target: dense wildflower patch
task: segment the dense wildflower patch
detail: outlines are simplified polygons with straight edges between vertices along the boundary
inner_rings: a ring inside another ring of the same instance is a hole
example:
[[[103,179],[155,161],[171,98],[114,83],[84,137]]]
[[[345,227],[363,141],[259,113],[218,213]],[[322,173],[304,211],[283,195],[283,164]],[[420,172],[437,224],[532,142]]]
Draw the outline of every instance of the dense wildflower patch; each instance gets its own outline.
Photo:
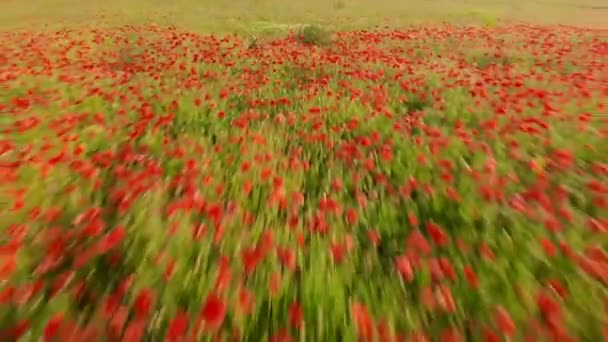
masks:
[[[109,30],[84,29],[45,33],[2,33],[0,79],[7,92],[2,98],[0,152],[0,334],[3,340],[138,340],[349,341],[447,341],[516,339],[600,341],[605,335],[608,271],[608,147],[607,143],[608,45],[599,31],[559,27],[522,26],[492,27],[419,26],[411,29],[336,33],[330,45],[303,44],[296,35],[251,45],[235,36],[205,36],[164,27],[131,27]]]

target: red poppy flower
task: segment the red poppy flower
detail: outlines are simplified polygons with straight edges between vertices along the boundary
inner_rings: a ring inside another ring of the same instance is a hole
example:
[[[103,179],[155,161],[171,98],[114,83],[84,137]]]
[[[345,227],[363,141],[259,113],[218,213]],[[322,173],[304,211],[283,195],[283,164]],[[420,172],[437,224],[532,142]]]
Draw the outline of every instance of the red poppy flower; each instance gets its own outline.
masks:
[[[173,318],[170,322],[169,325],[166,338],[170,341],[177,341],[184,336],[188,328],[189,321],[188,316],[185,312],[179,311]]]
[[[134,306],[135,313],[137,317],[143,317],[147,316],[150,311],[152,307],[153,301],[153,296],[151,291],[147,289],[142,289],[139,293],[135,299]]]
[[[206,329],[213,330],[219,328],[223,324],[224,318],[226,314],[226,305],[223,299],[215,294],[209,294],[204,303],[201,312],[201,318],[203,321]]]
[[[289,307],[288,312],[289,322],[296,328],[300,328],[302,324],[303,320],[303,311],[299,303],[297,302],[293,302]]]
[[[367,341],[371,341],[373,334],[373,321],[366,307],[360,303],[356,302],[351,305],[351,314],[355,324],[357,328],[358,333],[361,338]]]

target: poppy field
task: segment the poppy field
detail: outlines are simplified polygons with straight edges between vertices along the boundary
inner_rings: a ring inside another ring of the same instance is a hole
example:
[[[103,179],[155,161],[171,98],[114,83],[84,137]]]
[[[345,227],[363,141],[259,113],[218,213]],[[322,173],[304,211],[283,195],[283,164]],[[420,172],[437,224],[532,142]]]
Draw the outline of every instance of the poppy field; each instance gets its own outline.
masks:
[[[4,91],[0,108],[0,340],[55,341],[601,341],[608,338],[608,50],[605,30],[517,24],[486,26],[432,24],[395,29],[337,31],[323,44],[307,42],[302,31],[259,41],[232,34],[202,34],[160,25],[1,32],[0,82]]]

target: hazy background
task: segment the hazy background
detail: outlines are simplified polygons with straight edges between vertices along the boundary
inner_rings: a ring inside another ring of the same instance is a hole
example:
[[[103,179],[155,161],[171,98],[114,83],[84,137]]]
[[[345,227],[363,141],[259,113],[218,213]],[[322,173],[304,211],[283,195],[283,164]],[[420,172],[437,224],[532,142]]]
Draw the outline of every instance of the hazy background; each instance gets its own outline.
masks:
[[[608,28],[608,2],[604,0],[384,0],[308,0],[302,1],[280,0],[25,0],[0,0],[0,30],[72,27],[82,25],[110,26],[128,24],[154,23],[172,25],[199,32],[223,32],[250,33],[284,28],[292,24],[315,23],[337,28],[360,28],[382,25],[396,26],[431,21],[444,21],[493,25],[497,20],[530,22],[548,24],[561,24]]]

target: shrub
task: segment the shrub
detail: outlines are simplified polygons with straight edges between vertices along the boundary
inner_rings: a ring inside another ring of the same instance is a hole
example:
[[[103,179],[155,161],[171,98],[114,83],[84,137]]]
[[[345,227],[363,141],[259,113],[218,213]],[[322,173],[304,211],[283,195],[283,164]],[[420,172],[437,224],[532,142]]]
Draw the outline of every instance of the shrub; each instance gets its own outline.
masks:
[[[321,46],[327,45],[331,43],[332,39],[331,33],[321,27],[317,25],[307,25],[300,28],[297,34],[298,40],[303,43],[306,44]]]

